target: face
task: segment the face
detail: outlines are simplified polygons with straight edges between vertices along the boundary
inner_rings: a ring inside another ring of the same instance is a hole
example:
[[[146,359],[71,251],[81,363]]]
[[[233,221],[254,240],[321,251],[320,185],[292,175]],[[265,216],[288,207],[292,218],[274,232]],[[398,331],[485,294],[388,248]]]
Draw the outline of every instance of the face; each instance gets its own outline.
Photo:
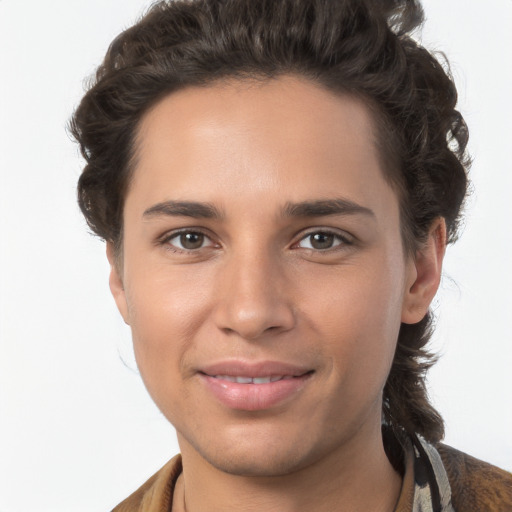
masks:
[[[123,264],[112,268],[111,287],[124,320],[131,326],[137,363],[150,395],[177,431],[182,452],[192,452],[219,469],[235,474],[270,475],[285,474],[366,441],[380,431],[382,390],[390,369],[401,321],[419,321],[426,309],[413,301],[418,268],[404,253],[401,239],[398,198],[384,178],[375,145],[372,118],[362,102],[351,97],[336,96],[300,78],[284,77],[262,83],[226,83],[205,88],[188,88],[166,97],[145,115],[139,131],[136,167],[125,202]]]

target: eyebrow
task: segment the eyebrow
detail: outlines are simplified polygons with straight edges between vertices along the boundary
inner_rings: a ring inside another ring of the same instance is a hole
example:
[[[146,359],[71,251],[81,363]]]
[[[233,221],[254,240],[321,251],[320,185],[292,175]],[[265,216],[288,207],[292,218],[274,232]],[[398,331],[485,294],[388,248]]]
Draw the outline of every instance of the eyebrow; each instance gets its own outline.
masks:
[[[306,201],[295,203],[287,202],[282,211],[284,217],[317,217],[335,215],[350,215],[363,214],[371,217],[375,217],[374,212],[368,208],[346,199],[331,199],[327,200],[320,200]],[[182,216],[200,219],[220,219],[224,217],[220,210],[211,204],[207,203],[188,201],[177,201],[169,200],[154,205],[144,211],[143,218],[149,218],[161,216]]]
[[[361,214],[376,218],[375,214],[372,210],[368,208],[346,199],[337,199],[307,201],[296,203],[287,203],[284,208],[284,215],[290,217],[317,217],[335,215],[354,215]]]
[[[200,219],[219,219],[223,217],[222,213],[213,205],[207,203],[187,201],[173,201],[171,200],[158,203],[145,210],[143,214],[143,218],[148,218],[160,216],[182,216]]]

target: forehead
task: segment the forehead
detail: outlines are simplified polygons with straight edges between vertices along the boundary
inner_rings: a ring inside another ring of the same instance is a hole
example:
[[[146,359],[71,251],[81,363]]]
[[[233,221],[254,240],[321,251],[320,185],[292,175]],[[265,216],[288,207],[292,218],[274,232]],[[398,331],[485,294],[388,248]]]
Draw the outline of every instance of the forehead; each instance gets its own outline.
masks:
[[[262,81],[230,81],[203,87],[189,87],[171,94],[155,105],[142,119],[137,136],[136,166],[127,200],[135,189],[139,198],[148,203],[171,199],[224,202],[228,200],[247,204],[257,195],[267,203],[273,199],[277,202],[314,199],[349,195],[358,202],[381,196],[385,183],[375,140],[375,127],[371,112],[360,99],[346,95],[337,95],[307,80],[291,76],[284,76],[277,79]]]

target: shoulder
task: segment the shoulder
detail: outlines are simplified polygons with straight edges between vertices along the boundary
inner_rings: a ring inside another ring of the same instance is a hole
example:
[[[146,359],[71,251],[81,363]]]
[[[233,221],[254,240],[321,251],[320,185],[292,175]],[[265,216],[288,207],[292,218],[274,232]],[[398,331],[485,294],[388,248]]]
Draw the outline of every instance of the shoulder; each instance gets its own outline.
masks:
[[[452,502],[456,512],[512,512],[512,474],[448,446],[441,444],[436,447],[440,455],[448,477],[452,491]]]
[[[167,463],[163,467],[127,498],[113,509],[112,512],[168,512],[172,499],[175,482],[182,470],[181,456],[177,455]]]

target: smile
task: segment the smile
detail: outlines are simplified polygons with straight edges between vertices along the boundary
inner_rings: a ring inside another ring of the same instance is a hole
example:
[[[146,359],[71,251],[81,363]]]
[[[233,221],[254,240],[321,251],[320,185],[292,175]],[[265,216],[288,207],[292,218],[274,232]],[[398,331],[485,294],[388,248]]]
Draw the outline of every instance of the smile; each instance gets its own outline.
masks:
[[[287,379],[293,379],[294,377],[290,375],[286,375],[263,377],[248,377],[242,376],[220,375],[214,375],[213,378],[227,381],[240,384],[267,384],[269,383]]]
[[[297,366],[284,363],[268,361],[256,363],[251,363],[243,361],[226,361],[200,369],[197,374],[205,387],[206,393],[223,406],[232,410],[258,411],[265,410],[289,402],[299,395],[306,387],[315,371],[301,366]]]

